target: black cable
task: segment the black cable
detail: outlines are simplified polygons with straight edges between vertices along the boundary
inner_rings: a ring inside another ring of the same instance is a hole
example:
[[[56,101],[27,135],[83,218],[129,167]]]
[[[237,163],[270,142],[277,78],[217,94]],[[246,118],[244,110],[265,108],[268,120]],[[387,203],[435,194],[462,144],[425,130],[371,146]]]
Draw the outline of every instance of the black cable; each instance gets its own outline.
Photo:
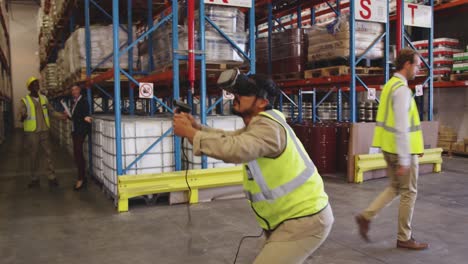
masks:
[[[192,224],[191,223],[191,219],[190,202],[190,198],[192,190],[188,181],[189,162],[184,147],[184,139],[186,138],[182,138],[181,144],[182,146],[182,152],[186,162],[185,163],[186,167],[185,172],[185,178],[186,184],[188,188],[189,192],[188,193],[188,201],[187,205],[188,219],[188,225]]]
[[[236,263],[238,257],[239,251],[240,253],[240,248],[244,240],[248,238],[259,238],[263,236],[264,232],[264,230],[262,230],[262,231],[259,235],[255,236],[243,236],[240,241],[238,245],[237,251],[235,257],[234,262],[233,260],[233,264],[237,264]]]

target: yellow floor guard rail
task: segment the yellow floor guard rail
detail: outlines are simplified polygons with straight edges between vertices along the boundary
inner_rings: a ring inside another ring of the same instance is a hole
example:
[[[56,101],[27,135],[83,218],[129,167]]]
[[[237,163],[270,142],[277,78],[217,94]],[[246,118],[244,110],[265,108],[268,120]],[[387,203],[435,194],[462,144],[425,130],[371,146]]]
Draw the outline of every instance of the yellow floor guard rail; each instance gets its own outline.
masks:
[[[128,199],[139,196],[153,194],[180,191],[189,191],[185,179],[185,171],[178,171],[176,172],[155,174],[133,175],[125,175],[118,177],[118,194],[119,192],[118,209],[119,213],[128,211]],[[191,188],[191,194],[189,198],[190,203],[198,203],[198,190],[206,188],[222,187],[242,184],[243,177],[242,166],[235,166],[237,167],[207,169],[189,170],[187,179]]]
[[[363,172],[386,168],[387,166],[382,153],[377,154],[369,154],[355,155],[355,173],[354,182],[359,183],[363,182]],[[419,158],[419,164],[434,164],[433,172],[440,172],[442,163],[442,148],[435,148],[433,149],[425,149],[423,157]]]

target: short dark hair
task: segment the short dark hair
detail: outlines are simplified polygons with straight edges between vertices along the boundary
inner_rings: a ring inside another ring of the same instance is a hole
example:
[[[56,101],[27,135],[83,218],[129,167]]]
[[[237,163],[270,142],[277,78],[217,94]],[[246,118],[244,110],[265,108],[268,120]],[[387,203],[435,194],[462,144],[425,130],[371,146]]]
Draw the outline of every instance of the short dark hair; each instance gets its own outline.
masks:
[[[74,83],[69,87],[72,88],[76,86],[80,88],[80,89],[84,88],[78,83]]]
[[[266,75],[260,74],[256,74],[254,75],[248,76],[254,80],[258,89],[263,89],[266,93],[266,98],[264,99],[268,99],[269,103],[269,105],[266,110],[268,110],[272,109],[275,103],[276,99],[280,92],[279,89],[276,84],[271,78]]]
[[[414,62],[415,55],[417,55],[417,52],[414,50],[410,48],[405,48],[401,50],[397,57],[395,61],[396,71],[400,71],[404,66],[406,62],[410,62],[412,65]]]

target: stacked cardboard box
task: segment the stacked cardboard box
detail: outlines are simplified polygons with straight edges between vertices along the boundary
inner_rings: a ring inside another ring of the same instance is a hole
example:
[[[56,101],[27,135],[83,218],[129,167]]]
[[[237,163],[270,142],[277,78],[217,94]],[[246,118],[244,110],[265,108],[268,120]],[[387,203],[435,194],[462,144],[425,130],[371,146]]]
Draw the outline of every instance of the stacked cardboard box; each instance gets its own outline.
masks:
[[[440,125],[439,130],[437,146],[443,148],[444,151],[451,151],[455,144],[457,140],[457,134],[455,130],[453,128],[446,126]]]
[[[465,138],[465,139],[452,144],[452,148],[451,151],[466,154],[468,154],[468,138]]]

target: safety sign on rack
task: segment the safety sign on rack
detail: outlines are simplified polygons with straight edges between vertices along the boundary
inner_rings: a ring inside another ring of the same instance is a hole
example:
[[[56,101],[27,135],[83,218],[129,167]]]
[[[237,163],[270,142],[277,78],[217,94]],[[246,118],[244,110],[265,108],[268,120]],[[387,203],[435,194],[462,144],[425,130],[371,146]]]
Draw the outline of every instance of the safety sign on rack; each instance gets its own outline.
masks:
[[[423,94],[423,85],[416,85],[415,88],[415,95],[418,96],[422,96]]]
[[[388,11],[387,0],[357,0],[352,2],[354,2],[355,12],[355,19],[358,20],[377,22],[383,23],[387,23],[388,15]]]
[[[231,6],[242,7],[251,8],[252,6],[252,1],[250,0],[204,0],[205,4],[213,4]]]
[[[149,99],[153,98],[154,92],[153,87],[153,83],[140,83],[139,86],[139,98],[144,98]]]
[[[233,100],[234,98],[234,94],[228,92],[224,90],[223,91],[223,99],[226,100]]]
[[[374,88],[368,88],[367,95],[367,99],[370,100],[376,100],[376,89]]]
[[[404,23],[406,26],[410,26],[427,28],[431,28],[432,24],[432,17],[433,13],[432,11],[432,7],[424,5],[413,4],[409,3],[405,3],[404,14]]]

